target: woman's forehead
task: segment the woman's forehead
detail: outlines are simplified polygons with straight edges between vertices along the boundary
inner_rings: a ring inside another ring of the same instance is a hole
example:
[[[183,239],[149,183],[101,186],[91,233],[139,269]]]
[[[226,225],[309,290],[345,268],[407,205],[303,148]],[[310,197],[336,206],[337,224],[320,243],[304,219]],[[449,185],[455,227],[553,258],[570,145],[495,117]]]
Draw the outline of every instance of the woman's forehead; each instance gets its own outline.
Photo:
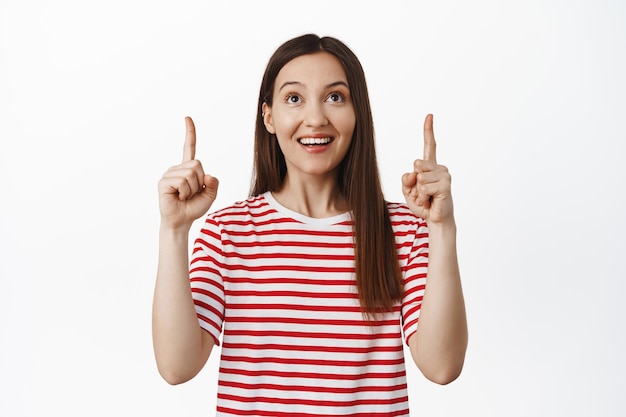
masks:
[[[344,68],[338,58],[327,52],[319,52],[312,54],[307,54],[299,56],[286,63],[278,73],[275,84],[278,88],[285,83],[298,84],[309,86],[309,84],[319,85],[326,85],[340,81],[344,81],[347,85],[347,79]]]

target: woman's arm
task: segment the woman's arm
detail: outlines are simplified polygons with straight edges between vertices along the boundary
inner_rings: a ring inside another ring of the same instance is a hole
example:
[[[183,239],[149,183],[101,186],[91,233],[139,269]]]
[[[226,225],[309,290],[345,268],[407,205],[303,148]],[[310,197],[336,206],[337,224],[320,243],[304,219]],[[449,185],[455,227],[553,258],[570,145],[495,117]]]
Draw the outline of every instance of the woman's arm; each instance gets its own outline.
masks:
[[[456,379],[462,371],[468,339],[467,323],[456,248],[456,225],[454,220],[451,190],[451,177],[446,167],[436,163],[436,146],[433,130],[432,115],[427,115],[424,126],[424,159],[414,161],[414,171],[406,174],[402,177],[403,190],[407,203],[413,213],[427,221],[429,232],[429,256],[427,280],[420,312],[418,329],[410,338],[408,342],[413,359],[424,375],[435,383],[446,384]]]
[[[468,338],[464,300],[462,290],[456,250],[456,228],[454,224],[429,227],[429,257],[427,281],[420,312],[418,329],[409,340],[410,351],[415,362],[424,375],[433,382],[444,384],[452,382],[460,375],[464,361]]]
[[[218,185],[217,179],[205,174],[199,161],[195,160],[195,128],[191,119],[186,118],[187,131],[182,163],[169,169],[163,176],[159,183],[159,201],[161,216],[158,268],[153,304],[152,320],[153,344],[157,366],[161,375],[169,384],[177,384],[185,382],[192,378],[202,369],[208,358],[214,344],[213,338],[200,327],[194,306],[189,279],[188,240],[190,228],[194,220],[206,213],[215,199]]]
[[[161,227],[160,233],[158,269],[154,296],[152,318],[153,344],[158,369],[163,378],[170,384],[177,384],[185,382],[194,377],[202,368],[210,355],[214,342],[213,338],[200,327],[193,302],[189,281],[188,256],[188,234],[180,233]]]

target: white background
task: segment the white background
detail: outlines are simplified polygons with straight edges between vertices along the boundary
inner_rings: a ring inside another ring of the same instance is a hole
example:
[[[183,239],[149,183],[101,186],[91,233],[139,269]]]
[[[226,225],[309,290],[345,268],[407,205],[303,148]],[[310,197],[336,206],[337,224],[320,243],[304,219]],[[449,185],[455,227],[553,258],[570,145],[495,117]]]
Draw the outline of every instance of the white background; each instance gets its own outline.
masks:
[[[464,372],[456,382],[442,388],[425,380],[412,365],[409,369],[410,405],[415,416],[623,416],[626,411],[624,375],[626,371],[625,243],[626,39],[626,3],[620,0],[524,1],[270,1],[109,1],[105,2],[0,0],[0,416],[209,416],[214,414],[218,349],[196,380],[171,388],[158,375],[152,354],[150,320],[157,255],[158,211],[156,185],[163,171],[181,160],[185,115],[195,119],[199,144],[197,156],[222,183],[215,209],[246,197],[250,180],[255,109],[262,72],[272,52],[286,39],[308,32],[335,36],[347,43],[360,58],[367,74],[375,120],[380,167],[388,200],[401,200],[400,177],[422,153],[422,125],[425,114],[434,112],[439,161],[451,169],[459,236],[458,242],[471,339]]]

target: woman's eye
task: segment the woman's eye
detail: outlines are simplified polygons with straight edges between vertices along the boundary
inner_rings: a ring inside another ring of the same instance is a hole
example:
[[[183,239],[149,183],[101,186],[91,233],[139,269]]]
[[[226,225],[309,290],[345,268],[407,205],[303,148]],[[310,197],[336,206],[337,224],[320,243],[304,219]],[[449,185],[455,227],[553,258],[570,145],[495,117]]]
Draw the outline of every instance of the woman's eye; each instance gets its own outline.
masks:
[[[338,93],[333,93],[328,96],[328,100],[332,102],[340,102],[344,101],[344,96]]]
[[[287,101],[290,103],[299,103],[301,100],[299,96],[295,95],[290,95],[287,97]]]

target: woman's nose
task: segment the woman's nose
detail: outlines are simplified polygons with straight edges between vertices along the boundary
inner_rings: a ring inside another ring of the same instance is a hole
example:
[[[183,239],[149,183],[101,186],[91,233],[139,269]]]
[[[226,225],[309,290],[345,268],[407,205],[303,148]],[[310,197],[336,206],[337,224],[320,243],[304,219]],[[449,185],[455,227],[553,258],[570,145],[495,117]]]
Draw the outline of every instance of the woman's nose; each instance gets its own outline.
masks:
[[[305,116],[304,121],[306,125],[311,126],[322,126],[327,124],[328,122],[322,103],[318,103],[307,105],[305,111]]]

